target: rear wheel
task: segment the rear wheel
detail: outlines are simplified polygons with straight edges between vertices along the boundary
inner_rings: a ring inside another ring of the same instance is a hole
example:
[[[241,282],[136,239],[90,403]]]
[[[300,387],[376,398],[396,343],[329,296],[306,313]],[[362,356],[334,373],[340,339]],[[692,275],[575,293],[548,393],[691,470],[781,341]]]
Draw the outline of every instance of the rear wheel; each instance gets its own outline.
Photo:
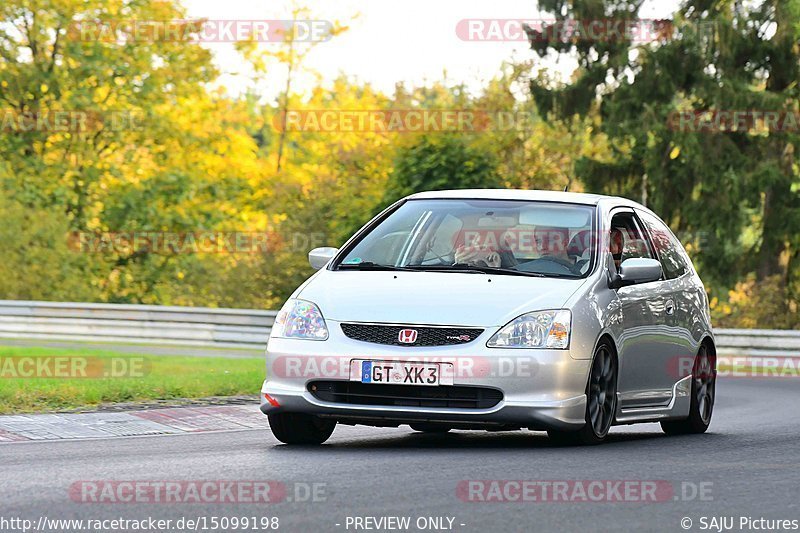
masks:
[[[336,421],[301,413],[277,413],[268,415],[269,422],[272,433],[278,440],[286,444],[320,444],[326,441],[331,435],[336,425]]]
[[[694,362],[692,374],[692,381],[691,402],[689,415],[686,419],[660,422],[664,433],[672,435],[704,433],[708,428],[711,421],[715,399],[716,369],[716,358],[706,345],[702,345]]]
[[[598,346],[595,352],[586,393],[587,397],[586,420],[584,427],[577,431],[564,431],[554,430],[548,431],[549,438],[558,444],[597,444],[605,440],[614,419],[617,403],[617,360],[609,341],[603,340]]]

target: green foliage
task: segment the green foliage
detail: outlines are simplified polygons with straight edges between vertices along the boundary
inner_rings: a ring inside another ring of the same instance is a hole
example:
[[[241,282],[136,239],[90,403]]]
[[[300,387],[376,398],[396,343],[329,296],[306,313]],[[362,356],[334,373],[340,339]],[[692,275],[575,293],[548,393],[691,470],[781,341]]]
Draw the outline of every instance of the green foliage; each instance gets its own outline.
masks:
[[[7,299],[32,300],[85,300],[93,298],[93,291],[84,281],[92,274],[87,258],[68,250],[66,237],[69,226],[65,214],[42,209],[28,209],[19,204],[0,197],[0,242],[2,246],[0,265],[0,295]]]
[[[398,151],[394,170],[387,185],[383,203],[389,204],[398,199],[415,192],[435,190],[481,188],[498,188],[502,183],[497,170],[498,162],[493,152],[484,147],[475,146],[462,136],[455,134],[424,135]]]
[[[711,301],[712,316],[717,327],[727,327],[761,329],[769,328],[782,329],[800,329],[800,310],[797,302],[786,298],[786,289],[780,276],[773,276],[761,281],[756,281],[755,275],[751,275],[739,283],[728,293],[726,300],[721,301],[715,298]]]
[[[564,41],[548,38],[549,33],[531,34],[532,50],[541,57],[553,52],[575,54],[579,66],[569,83],[558,85],[545,78],[533,78],[530,87],[535,100],[554,120],[570,118],[574,112],[588,117],[596,110],[602,118],[601,131],[608,136],[612,153],[610,158],[587,157],[577,163],[577,174],[588,190],[643,199],[681,235],[693,235],[692,256],[713,295],[726,295],[731,286],[753,274],[759,283],[778,276],[782,293],[780,301],[797,300],[796,257],[800,248],[800,171],[797,129],[785,131],[742,130],[736,131],[699,131],[680,126],[679,113],[689,111],[728,111],[749,110],[797,113],[800,94],[800,2],[796,0],[770,0],[752,4],[722,0],[686,0],[675,15],[672,27],[654,42],[636,43],[624,39],[586,38]],[[551,0],[540,2],[540,7],[560,20],[629,20],[637,17],[641,3],[635,0],[613,1],[581,0],[567,3]]]
[[[568,54],[579,61],[570,83],[558,84],[546,70],[534,71],[536,60],[505,64],[477,95],[447,80],[416,87],[399,84],[392,95],[343,76],[302,96],[292,84],[314,46],[290,41],[266,50],[253,41],[236,45],[254,69],[254,89],[238,99],[212,87],[219,78],[208,49],[191,40],[137,39],[122,25],[113,41],[77,38],[70,30],[74,21],[171,20],[186,18],[178,0],[45,0],[34,7],[26,0],[8,0],[0,4],[0,111],[45,116],[60,111],[89,112],[102,123],[87,130],[0,130],[0,234],[6,247],[0,266],[0,298],[14,298],[275,308],[312,272],[305,255],[313,246],[340,245],[386,204],[420,190],[499,187],[584,190],[643,198],[682,236],[718,304],[715,316],[727,324],[745,323],[758,313],[743,301],[762,298],[761,287],[773,286],[785,309],[795,309],[800,289],[800,170],[797,132],[696,132],[673,127],[674,113],[694,109],[799,111],[800,0],[773,0],[752,4],[713,0],[685,1],[674,18],[674,32],[653,43],[635,43],[622,39],[547,39],[548,33],[529,32],[535,55]],[[280,119],[288,111],[466,110],[491,118],[487,129],[398,133],[375,131],[288,131]],[[266,233],[271,237],[265,254],[172,254],[132,249],[80,254],[67,246],[70,233],[154,231],[190,233],[204,231]],[[572,19],[627,21],[638,15],[639,1],[542,0],[539,7],[562,22]],[[266,102],[255,88],[266,82],[283,89],[275,102]],[[774,312],[756,318],[766,327],[783,324]],[[294,5],[291,17],[310,18],[303,6]],[[335,22],[332,36],[348,28]]]

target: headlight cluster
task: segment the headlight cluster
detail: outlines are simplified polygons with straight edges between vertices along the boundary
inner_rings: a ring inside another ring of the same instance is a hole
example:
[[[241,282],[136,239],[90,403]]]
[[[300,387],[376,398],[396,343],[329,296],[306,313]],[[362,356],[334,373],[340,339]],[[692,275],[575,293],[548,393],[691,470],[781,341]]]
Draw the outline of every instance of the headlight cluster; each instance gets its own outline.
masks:
[[[540,348],[565,349],[569,346],[571,323],[571,312],[567,310],[549,310],[529,313],[519,316],[500,329],[487,343],[487,347],[504,348]]]
[[[273,325],[270,336],[275,337],[316,340],[326,340],[328,336],[328,330],[324,319],[319,309],[314,303],[297,299],[289,299],[279,312]]]

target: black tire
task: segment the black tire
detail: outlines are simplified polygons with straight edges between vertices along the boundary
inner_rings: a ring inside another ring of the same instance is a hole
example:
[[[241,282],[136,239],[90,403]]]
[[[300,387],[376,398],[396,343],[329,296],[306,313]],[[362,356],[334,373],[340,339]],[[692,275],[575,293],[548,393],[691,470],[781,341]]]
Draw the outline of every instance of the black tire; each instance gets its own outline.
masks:
[[[336,424],[336,420],[324,419],[311,415],[300,413],[278,413],[268,415],[270,428],[274,436],[280,441],[286,444],[312,444],[317,445],[326,441],[334,431]]]
[[[618,365],[615,352],[610,342],[604,339],[598,345],[595,351],[586,389],[587,403],[585,418],[586,424],[578,431],[549,430],[548,435],[552,442],[561,445],[593,445],[604,442],[613,423],[617,404],[617,389]]]
[[[716,371],[716,355],[706,345],[702,345],[694,361],[692,374],[691,404],[688,418],[678,420],[661,421],[661,428],[667,435],[703,434],[708,428],[712,418],[715,399]]]
[[[410,425],[411,429],[418,432],[429,433],[439,433],[441,434],[449,432],[452,428],[444,425],[439,425],[431,423],[415,423]]]

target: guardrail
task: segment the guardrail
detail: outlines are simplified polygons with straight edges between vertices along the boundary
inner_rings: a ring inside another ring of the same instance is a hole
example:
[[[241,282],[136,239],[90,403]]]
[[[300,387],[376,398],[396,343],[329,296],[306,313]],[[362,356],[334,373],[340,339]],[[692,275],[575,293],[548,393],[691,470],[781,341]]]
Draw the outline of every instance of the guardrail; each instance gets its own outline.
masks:
[[[0,338],[13,338],[188,345],[193,346],[264,349],[277,312],[260,310],[113,304],[74,303],[0,300]]]
[[[778,356],[782,357],[793,356],[800,356],[800,331],[788,330],[725,329],[715,329],[714,332],[717,350],[720,355],[742,355],[754,357],[769,357]]]
[[[211,347],[264,349],[277,312],[261,310],[140,305],[0,300],[0,338],[40,339],[184,345]],[[800,353],[800,331],[728,329],[715,329],[718,351],[721,355],[784,356]]]

